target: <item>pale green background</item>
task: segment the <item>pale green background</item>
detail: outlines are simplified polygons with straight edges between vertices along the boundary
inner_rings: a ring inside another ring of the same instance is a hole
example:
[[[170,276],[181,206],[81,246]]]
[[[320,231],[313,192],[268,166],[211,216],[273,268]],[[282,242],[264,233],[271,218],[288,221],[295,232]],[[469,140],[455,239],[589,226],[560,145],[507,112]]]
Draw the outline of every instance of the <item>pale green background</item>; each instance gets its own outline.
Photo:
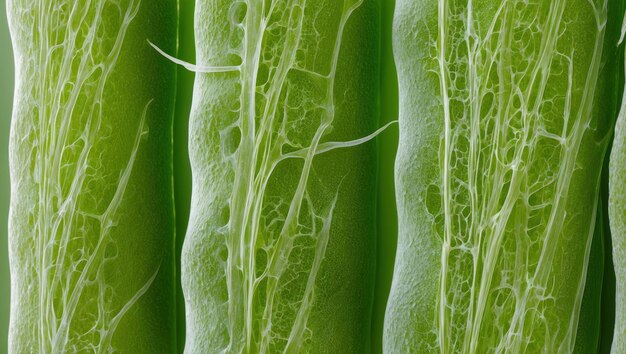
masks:
[[[8,346],[7,340],[8,334],[9,306],[9,296],[10,286],[9,282],[8,259],[7,244],[8,236],[7,227],[9,196],[8,151],[8,140],[10,121],[13,92],[13,59],[7,24],[5,0],[0,0],[0,3],[3,10],[0,19],[0,353],[6,353]]]

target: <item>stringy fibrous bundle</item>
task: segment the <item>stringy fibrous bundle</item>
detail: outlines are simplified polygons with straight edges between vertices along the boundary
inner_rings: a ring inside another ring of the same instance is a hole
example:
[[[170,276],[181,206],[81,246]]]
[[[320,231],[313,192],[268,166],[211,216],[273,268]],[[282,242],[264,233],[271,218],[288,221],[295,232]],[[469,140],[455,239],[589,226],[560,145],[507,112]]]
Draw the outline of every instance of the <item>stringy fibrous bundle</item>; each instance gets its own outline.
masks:
[[[148,114],[151,105],[150,101],[119,103],[119,93],[125,87],[136,87],[132,77],[120,78],[119,65],[128,70],[129,59],[119,55],[128,49],[127,34],[142,5],[139,0],[65,1],[40,0],[34,1],[10,0],[7,5],[16,57],[16,96],[10,145],[12,193],[10,221],[10,257],[12,276],[12,297],[10,347],[12,352],[63,353],[93,352],[103,353],[116,351],[113,338],[120,323],[132,309],[137,313],[136,303],[148,290],[159,270],[159,264],[146,263],[127,270],[125,265],[134,263],[121,248],[141,238],[134,227],[120,227],[120,221],[135,208],[129,200],[141,201],[140,192],[129,185],[143,142],[148,139]],[[120,274],[134,274],[136,279],[120,286]],[[146,244],[145,252],[154,251],[154,257],[162,260],[162,253]],[[129,101],[138,95],[128,94]],[[137,254],[137,262],[145,258]]]
[[[194,185],[190,223],[183,253],[182,278],[187,308],[187,353],[217,351],[240,353],[306,352],[311,348],[311,339],[317,335],[308,322],[318,296],[324,290],[319,288],[320,274],[327,254],[335,205],[342,188],[341,184],[329,185],[314,163],[322,154],[334,154],[330,150],[362,144],[377,134],[346,142],[331,142],[328,138],[337,120],[337,108],[352,92],[337,89],[338,64],[342,55],[352,55],[342,50],[344,29],[363,4],[358,0],[322,1],[288,0],[263,1],[200,1],[196,8],[196,40],[198,64],[186,66],[197,73],[192,116],[190,151]],[[362,126],[370,126],[374,116],[362,116]],[[361,327],[351,324],[332,324],[333,327]],[[323,294],[327,300],[332,294]]]
[[[397,10],[394,43],[399,72],[401,97],[401,139],[397,166],[400,225],[400,236],[396,275],[386,318],[386,349],[390,352],[425,351],[476,353],[571,352],[575,343],[591,242],[593,237],[599,178],[615,106],[612,83],[618,75],[608,78],[602,71],[611,72],[606,53],[617,46],[616,34],[606,35],[609,1],[462,1],[440,0],[432,3],[400,1]]]

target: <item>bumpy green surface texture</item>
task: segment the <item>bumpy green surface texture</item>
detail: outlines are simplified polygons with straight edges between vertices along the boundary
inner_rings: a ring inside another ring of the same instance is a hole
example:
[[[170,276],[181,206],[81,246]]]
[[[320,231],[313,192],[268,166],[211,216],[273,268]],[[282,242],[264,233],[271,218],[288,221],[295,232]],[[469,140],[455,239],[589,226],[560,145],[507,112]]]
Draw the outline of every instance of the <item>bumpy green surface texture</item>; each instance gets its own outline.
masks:
[[[196,2],[196,35],[197,67],[189,67],[197,72],[190,126],[190,153],[193,182],[191,216],[182,256],[182,282],[186,304],[187,324],[186,353],[230,352],[235,353],[368,352],[375,258],[375,146],[358,139],[373,132],[376,125],[378,86],[378,13],[376,2],[351,0],[278,0],[256,1],[205,0]]]
[[[176,1],[103,0],[99,1],[38,0],[11,0],[7,8],[16,60],[16,88],[10,140],[10,167],[12,188],[9,231],[12,299],[9,348],[12,353],[78,353],[97,352],[156,353],[173,352],[175,348],[174,238],[171,157],[171,119],[175,81],[175,67],[152,49],[146,41],[149,37],[165,49],[176,50]]]
[[[598,329],[578,330],[579,318],[590,318],[580,312],[595,225],[599,179],[616,104],[615,92],[618,67],[609,63],[617,45],[615,23],[622,14],[620,2],[603,0],[507,1],[431,1],[399,0],[396,9],[394,47],[400,82],[400,145],[396,165],[396,186],[399,216],[399,242],[392,290],[387,310],[384,341],[385,352],[489,353],[493,352],[564,353],[574,351],[576,342],[597,343]],[[597,311],[598,300],[590,299],[588,308]]]

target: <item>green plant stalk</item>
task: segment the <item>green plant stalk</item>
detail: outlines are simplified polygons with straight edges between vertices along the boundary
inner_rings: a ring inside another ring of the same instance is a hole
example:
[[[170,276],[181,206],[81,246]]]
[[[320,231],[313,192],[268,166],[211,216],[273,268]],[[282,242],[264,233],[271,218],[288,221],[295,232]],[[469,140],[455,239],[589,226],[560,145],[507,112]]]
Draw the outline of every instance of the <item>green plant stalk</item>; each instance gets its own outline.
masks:
[[[581,311],[597,211],[600,173],[612,127],[617,98],[616,89],[622,68],[615,61],[619,17],[624,6],[621,1],[562,0],[529,2],[515,1],[418,1],[398,0],[394,28],[394,48],[400,83],[400,145],[396,163],[396,191],[399,219],[399,240],[393,284],[385,320],[384,348],[387,353],[407,352],[476,353],[505,352],[573,352],[578,342],[597,347],[598,328],[578,332],[579,318],[590,319],[589,325],[598,323],[597,318]],[[600,292],[591,292],[582,311],[598,311]],[[602,274],[601,260],[590,268]],[[601,257],[601,246],[594,256]]]
[[[142,2],[135,0],[70,1],[66,0],[47,1],[9,0],[7,7],[16,65],[16,83],[10,142],[10,170],[12,187],[9,228],[12,303],[8,350],[13,353],[109,352],[148,353],[174,352],[176,343],[175,320],[174,222],[172,190],[172,119],[176,68],[152,49],[147,42],[148,37],[167,50],[176,50],[176,1]]]
[[[197,65],[183,64],[197,73],[190,126],[190,153],[193,183],[191,215],[182,255],[182,282],[186,304],[187,324],[186,353],[228,352],[238,353],[369,352],[375,264],[375,145],[363,143],[372,138],[377,119],[378,91],[378,8],[375,0],[251,1],[204,0],[196,2],[196,39]]]

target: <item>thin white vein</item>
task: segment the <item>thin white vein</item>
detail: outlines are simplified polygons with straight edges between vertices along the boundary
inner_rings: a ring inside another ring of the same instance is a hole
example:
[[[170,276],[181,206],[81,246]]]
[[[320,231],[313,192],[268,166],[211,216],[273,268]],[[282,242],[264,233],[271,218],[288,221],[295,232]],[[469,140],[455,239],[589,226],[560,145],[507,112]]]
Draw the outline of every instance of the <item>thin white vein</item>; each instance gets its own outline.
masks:
[[[233,31],[243,30],[242,42],[234,46],[241,63],[227,76],[237,82],[239,91],[236,127],[241,134],[235,153],[223,157],[232,166],[234,181],[228,200],[229,222],[222,228],[228,253],[224,264],[224,280],[228,294],[228,339],[221,352],[297,352],[303,349],[311,335],[307,320],[315,302],[315,287],[329,241],[332,216],[337,198],[338,186],[334,197],[322,202],[310,191],[315,157],[337,149],[353,147],[372,140],[393,122],[365,137],[347,141],[325,141],[335,118],[335,81],[345,26],[354,11],[362,4],[361,0],[345,0],[337,5],[339,12],[325,14],[315,2],[304,0],[240,1],[232,5],[231,14],[245,7],[245,16],[240,17],[241,23],[232,24]],[[293,170],[293,183],[284,195],[276,196],[269,186],[280,164],[289,160],[300,160]],[[311,47],[311,31],[315,31],[316,16],[329,16],[337,27],[328,39],[330,51],[323,53],[319,45]],[[217,72],[216,68],[234,68],[227,65],[204,69],[192,65],[191,70]],[[304,135],[295,123],[308,123]],[[285,296],[291,291],[298,292],[297,300]],[[312,87],[303,95],[299,90],[309,89],[303,82]],[[308,63],[313,57],[317,60],[315,66]],[[305,259],[294,259],[294,253]],[[189,63],[174,61],[183,66]]]
[[[477,15],[473,0],[462,5],[445,0],[439,0],[437,38],[430,38],[437,54],[433,58],[433,70],[439,79],[442,117],[440,167],[443,228],[441,232],[441,271],[438,292],[436,322],[437,346],[441,352],[523,352],[531,348],[548,352],[569,351],[573,348],[584,284],[584,272],[580,276],[571,317],[554,327],[546,317],[551,315],[545,308],[558,296],[552,266],[568,220],[565,205],[583,141],[590,129],[594,96],[601,65],[607,14],[607,1],[587,1],[596,26],[586,68],[573,61],[585,57],[562,43],[571,23],[563,20],[567,7],[566,1],[554,1],[549,3],[504,1],[495,9],[489,22]],[[575,83],[575,70],[585,70],[586,78]],[[592,227],[585,239],[587,255],[591,244]],[[554,91],[559,83],[564,83],[560,93]]]
[[[105,255],[105,248],[116,243],[109,235],[119,219],[118,210],[123,201],[142,138],[146,135],[147,130],[145,126],[149,103],[145,107],[127,164],[120,174],[110,200],[101,197],[96,211],[87,209],[94,185],[106,178],[93,172],[101,168],[102,147],[110,128],[103,124],[103,98],[110,75],[116,66],[129,26],[138,13],[141,2],[132,0],[122,4],[114,0],[98,1],[87,0],[82,2],[38,0],[24,8],[12,4],[12,10],[21,11],[27,20],[17,26],[34,28],[32,40],[27,41],[25,47],[29,55],[22,55],[18,64],[26,68],[29,91],[19,93],[32,95],[32,155],[36,157],[33,182],[40,202],[32,212],[33,234],[36,247],[29,256],[37,267],[36,271],[24,273],[37,291],[37,336],[35,345],[40,352],[90,351],[111,352],[110,341],[100,334],[114,335],[116,324],[126,311],[120,312],[111,302],[111,294],[104,291],[110,287],[103,277],[102,270],[110,255]],[[92,328],[74,328],[75,316],[81,316],[80,321],[93,320]],[[145,291],[143,287],[122,307],[128,310]],[[93,290],[100,295],[90,299],[84,296],[87,288]],[[94,310],[83,305],[88,302],[94,305]],[[109,27],[117,21],[117,28]]]

